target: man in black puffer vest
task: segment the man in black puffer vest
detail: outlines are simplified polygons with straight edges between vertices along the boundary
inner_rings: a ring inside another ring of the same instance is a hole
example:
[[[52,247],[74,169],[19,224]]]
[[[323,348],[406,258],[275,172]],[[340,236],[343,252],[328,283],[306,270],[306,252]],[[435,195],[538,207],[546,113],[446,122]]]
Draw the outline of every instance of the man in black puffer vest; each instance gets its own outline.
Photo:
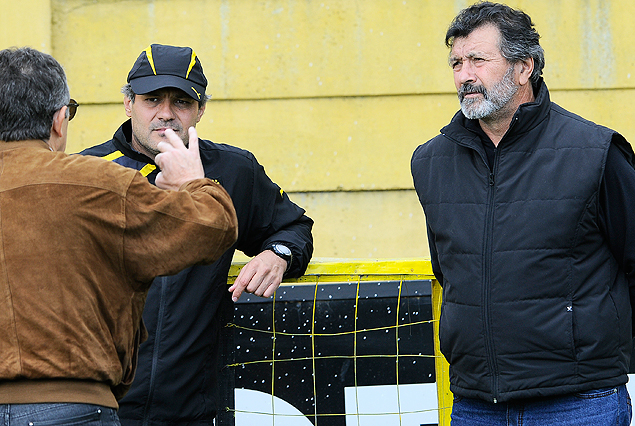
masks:
[[[530,16],[502,4],[478,3],[460,12],[445,35],[461,108],[439,135],[415,150],[411,165],[414,184],[426,216],[433,269],[444,290],[439,333],[442,351],[450,364],[450,383],[454,397],[452,426],[521,424],[525,426],[564,425],[629,425],[631,417],[630,399],[625,386],[632,348],[632,318],[629,288],[635,263],[635,227],[627,225],[635,222],[635,172],[632,148],[620,134],[576,116],[551,102],[548,90],[540,75],[546,61]]]

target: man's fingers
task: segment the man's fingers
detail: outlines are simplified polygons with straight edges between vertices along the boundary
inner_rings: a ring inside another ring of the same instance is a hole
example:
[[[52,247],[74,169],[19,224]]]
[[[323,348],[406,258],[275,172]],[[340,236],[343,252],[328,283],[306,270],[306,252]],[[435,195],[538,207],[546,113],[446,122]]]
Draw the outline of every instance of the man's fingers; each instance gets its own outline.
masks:
[[[275,285],[274,284],[270,284],[266,289],[262,297],[269,298],[273,297],[277,289],[279,288],[279,284]]]
[[[164,137],[157,145],[159,152],[155,157],[155,163],[161,170],[162,181],[157,175],[156,185],[163,189],[179,190],[183,184],[195,179],[200,179],[205,177],[205,171],[201,162],[197,135],[194,129],[188,129],[190,149],[186,148],[184,143],[180,136],[171,129],[166,129],[164,133]]]
[[[241,270],[233,285],[229,289],[229,291],[232,292],[232,298],[235,303],[240,297],[252,280],[257,271],[253,269],[247,264]]]
[[[161,153],[176,149],[172,144],[168,142],[161,141],[157,143],[157,148]],[[160,155],[159,153],[157,156]]]
[[[189,142],[188,149],[193,152],[198,156],[199,155],[199,145],[198,136],[195,128],[193,127],[188,128]]]
[[[262,260],[268,256],[274,256],[275,259],[281,259],[272,252],[266,251],[257,256],[244,266],[241,270],[233,285],[229,288],[229,292],[232,293],[232,299],[236,302],[243,293],[250,293],[260,297],[272,297],[280,285],[282,280],[283,270],[276,265],[270,265]]]
[[[183,149],[186,147],[180,137],[173,130],[169,128],[165,130],[166,141],[162,141],[157,145],[158,149],[165,153],[161,148],[162,142],[170,146],[168,147],[164,146],[163,148],[168,151],[170,148]]]

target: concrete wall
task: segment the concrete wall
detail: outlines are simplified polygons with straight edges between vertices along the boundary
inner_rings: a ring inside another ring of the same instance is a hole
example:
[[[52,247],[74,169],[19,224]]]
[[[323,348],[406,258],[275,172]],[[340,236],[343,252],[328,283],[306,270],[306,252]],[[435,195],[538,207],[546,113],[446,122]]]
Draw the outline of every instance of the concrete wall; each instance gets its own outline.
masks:
[[[70,127],[69,152],[107,140],[125,118],[120,89],[138,53],[153,42],[192,46],[199,56],[209,81],[208,93],[214,95],[198,128],[201,137],[250,149],[266,167],[269,175],[315,218],[315,257],[394,258],[428,256],[424,218],[413,189],[409,169],[410,156],[415,147],[436,135],[458,108],[443,38],[450,20],[471,1],[389,0],[30,0],[16,1],[1,0],[5,11],[0,34],[0,47],[30,45],[53,54],[66,68],[73,97],[83,104]],[[530,0],[508,2],[532,15],[546,52],[545,78],[554,100],[566,108],[623,133],[631,141],[635,141],[635,122],[631,105],[635,80],[635,49],[632,18],[635,8],[632,0]]]

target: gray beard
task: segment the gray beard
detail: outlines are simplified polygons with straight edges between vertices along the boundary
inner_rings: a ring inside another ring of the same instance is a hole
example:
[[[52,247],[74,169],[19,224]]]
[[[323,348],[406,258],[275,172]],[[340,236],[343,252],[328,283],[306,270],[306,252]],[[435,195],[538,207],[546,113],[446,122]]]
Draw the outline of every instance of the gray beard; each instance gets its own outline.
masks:
[[[499,111],[513,98],[519,88],[515,83],[512,76],[515,67],[512,64],[508,69],[500,82],[496,83],[489,91],[482,86],[477,86],[466,83],[459,89],[458,94],[462,111],[466,118],[471,119],[475,119],[494,118]],[[476,91],[482,94],[484,98],[465,98],[465,94]]]

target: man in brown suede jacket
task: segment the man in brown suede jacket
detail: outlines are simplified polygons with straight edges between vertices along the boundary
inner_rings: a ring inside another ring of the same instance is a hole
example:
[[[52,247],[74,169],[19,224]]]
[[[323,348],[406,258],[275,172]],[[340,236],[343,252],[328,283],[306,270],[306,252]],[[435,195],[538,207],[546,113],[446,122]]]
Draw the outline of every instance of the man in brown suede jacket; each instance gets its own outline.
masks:
[[[221,186],[204,177],[195,129],[190,130],[189,148],[169,129],[165,131],[155,161],[162,171],[154,187],[138,172],[95,157],[64,155],[68,123],[74,116],[78,105],[70,97],[65,75],[59,63],[50,56],[29,48],[0,50],[0,417],[30,424],[87,424],[92,420],[104,425],[118,425],[117,399],[123,396],[134,375],[138,345],[146,336],[140,318],[148,288],[155,276],[175,273],[192,264],[214,262],[237,239],[237,222],[231,199]]]

